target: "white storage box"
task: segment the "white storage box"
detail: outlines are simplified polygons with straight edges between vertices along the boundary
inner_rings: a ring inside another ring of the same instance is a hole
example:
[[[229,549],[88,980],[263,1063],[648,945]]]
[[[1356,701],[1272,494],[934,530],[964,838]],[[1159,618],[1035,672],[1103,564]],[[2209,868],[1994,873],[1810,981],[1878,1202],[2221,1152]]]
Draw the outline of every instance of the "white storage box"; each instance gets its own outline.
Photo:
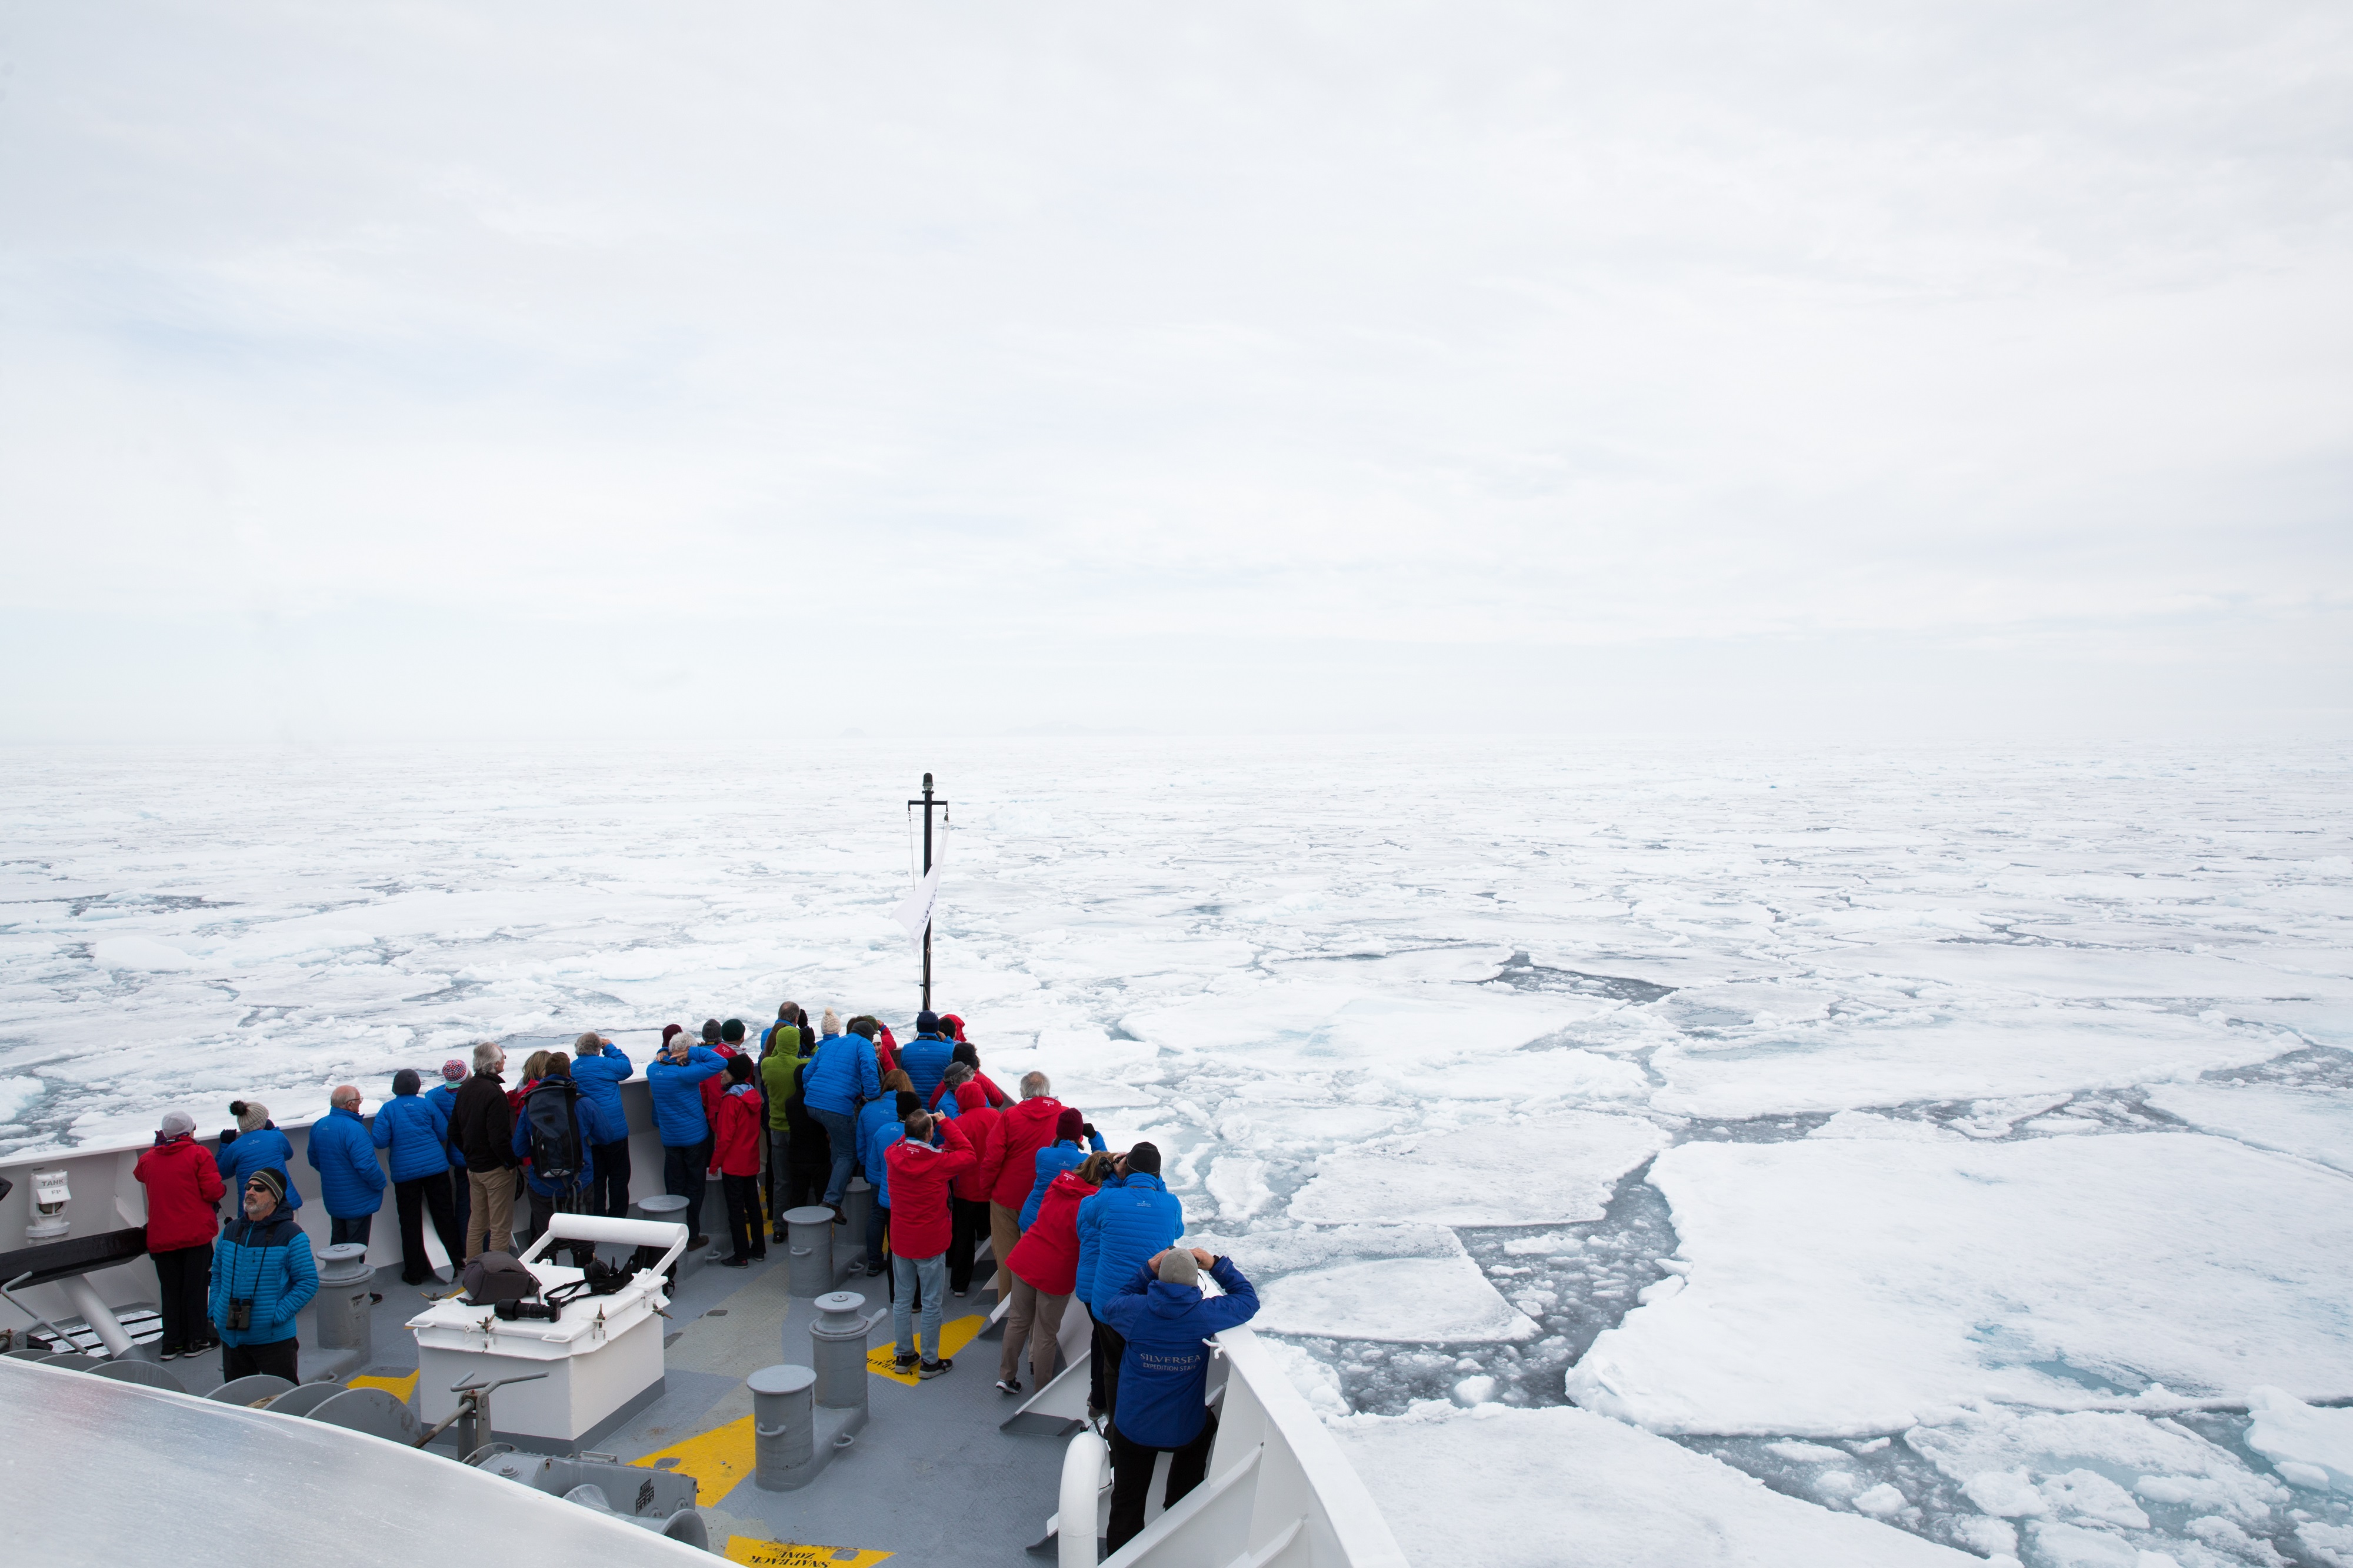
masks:
[[[494,1430],[482,1436],[536,1451],[563,1452],[592,1445],[660,1394],[664,1372],[663,1347],[666,1267],[683,1250],[689,1234],[681,1225],[557,1214],[549,1229],[522,1258],[543,1292],[581,1278],[582,1270],[540,1260],[555,1241],[575,1239],[667,1247],[662,1263],[638,1271],[614,1295],[574,1299],[556,1321],[498,1318],[492,1307],[449,1300],[437,1302],[408,1321],[419,1348],[418,1415],[428,1427],[455,1412],[459,1401],[450,1385],[463,1382],[484,1384],[540,1372],[545,1378],[498,1389],[489,1402]]]

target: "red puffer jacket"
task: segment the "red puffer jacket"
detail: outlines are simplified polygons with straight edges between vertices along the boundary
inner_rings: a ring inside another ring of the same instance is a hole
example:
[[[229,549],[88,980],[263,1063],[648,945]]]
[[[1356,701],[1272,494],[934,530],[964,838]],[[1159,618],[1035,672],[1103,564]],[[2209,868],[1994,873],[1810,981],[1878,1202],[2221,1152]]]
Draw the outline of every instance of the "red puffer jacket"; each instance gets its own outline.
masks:
[[[955,1121],[936,1121],[946,1146],[939,1149],[903,1137],[890,1144],[885,1152],[891,1194],[891,1247],[894,1255],[918,1260],[944,1253],[952,1238],[949,1196],[953,1176],[976,1165],[977,1156]]]
[[[147,1245],[150,1253],[178,1250],[211,1244],[217,1232],[216,1205],[227,1191],[213,1153],[196,1143],[190,1135],[150,1147],[137,1160],[133,1174],[148,1190]]]
[[[723,1173],[739,1177],[758,1175],[765,1128],[765,1103],[757,1091],[747,1083],[723,1092],[713,1122],[714,1149],[708,1174]]]
[[[1018,1277],[1046,1296],[1068,1295],[1073,1291],[1080,1246],[1075,1224],[1079,1203],[1099,1191],[1097,1187],[1082,1180],[1074,1170],[1058,1173],[1042,1197],[1036,1218],[1013,1249],[1007,1265]]]
[[[1058,1120],[1064,1106],[1048,1095],[1020,1102],[1000,1113],[995,1146],[985,1167],[989,1173],[989,1201],[1018,1212],[1027,1201],[1036,1179],[1035,1154],[1054,1142]]]
[[[951,1186],[955,1196],[967,1202],[983,1202],[988,1199],[987,1167],[998,1133],[999,1112],[988,1104],[987,1093],[976,1082],[967,1082],[955,1091],[959,1115],[955,1119],[976,1154],[975,1165],[955,1176]]]

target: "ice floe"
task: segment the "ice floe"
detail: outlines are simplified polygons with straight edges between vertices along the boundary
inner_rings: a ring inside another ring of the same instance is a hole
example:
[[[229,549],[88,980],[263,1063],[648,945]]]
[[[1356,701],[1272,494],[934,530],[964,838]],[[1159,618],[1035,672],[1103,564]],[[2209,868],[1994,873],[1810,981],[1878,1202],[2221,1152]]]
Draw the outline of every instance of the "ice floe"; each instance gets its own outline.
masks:
[[[1355,1416],[1330,1424],[1335,1439],[1377,1497],[1411,1500],[1385,1512],[1409,1559],[1416,1563],[1473,1563],[1484,1568],[1958,1568],[1980,1560],[1852,1512],[1837,1512],[1778,1493],[1735,1469],[1640,1429],[1572,1408],[1517,1410],[1489,1404],[1469,1411],[1433,1407],[1398,1417]]]
[[[2263,1148],[2302,1155],[2353,1174],[2353,1090],[2324,1088],[2294,1088],[2258,1084],[2195,1083],[2158,1085],[2148,1091],[2146,1102],[2194,1126]]]
[[[1292,1218],[1320,1223],[1411,1221],[1465,1226],[1534,1226],[1599,1218],[1617,1182],[1664,1147],[1668,1137],[1653,1123],[1642,1118],[1581,1111],[1530,1120],[1479,1125],[1448,1132],[1409,1135],[1326,1155],[1289,1206]]]
[[[1599,1339],[1567,1380],[1578,1404],[1667,1431],[1829,1434],[1883,1432],[1910,1426],[1936,1406],[1983,1395],[2062,1407],[2116,1397],[2152,1383],[2213,1394],[2267,1381],[2317,1394],[2353,1391],[2353,1324],[2341,1309],[2353,1286],[2353,1184],[2308,1163],[2200,1134],[2111,1134],[2001,1144],[1811,1139],[1779,1144],[1683,1144],[1658,1157],[1649,1179],[1669,1197],[1688,1287],[1641,1307]]]

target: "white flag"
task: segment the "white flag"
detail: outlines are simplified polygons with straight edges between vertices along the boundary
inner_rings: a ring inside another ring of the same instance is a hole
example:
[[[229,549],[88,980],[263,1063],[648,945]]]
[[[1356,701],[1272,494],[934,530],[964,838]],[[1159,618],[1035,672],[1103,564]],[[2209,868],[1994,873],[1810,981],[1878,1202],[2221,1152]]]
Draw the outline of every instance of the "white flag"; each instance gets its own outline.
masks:
[[[934,840],[932,868],[921,878],[914,889],[893,910],[893,917],[907,931],[912,941],[920,948],[924,932],[934,917],[944,865],[947,824],[942,823]]]

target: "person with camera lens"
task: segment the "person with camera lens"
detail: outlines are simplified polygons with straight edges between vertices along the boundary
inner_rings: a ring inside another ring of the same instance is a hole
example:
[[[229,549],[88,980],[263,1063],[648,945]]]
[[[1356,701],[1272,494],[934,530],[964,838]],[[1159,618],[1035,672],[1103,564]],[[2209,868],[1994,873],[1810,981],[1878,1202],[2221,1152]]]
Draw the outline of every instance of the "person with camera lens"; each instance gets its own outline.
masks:
[[[230,1222],[215,1246],[207,1312],[223,1348],[223,1381],[255,1373],[270,1373],[299,1383],[295,1316],[318,1290],[318,1279],[310,1240],[284,1203],[285,1183],[278,1169],[267,1166],[253,1173],[242,1190],[242,1216]]]

